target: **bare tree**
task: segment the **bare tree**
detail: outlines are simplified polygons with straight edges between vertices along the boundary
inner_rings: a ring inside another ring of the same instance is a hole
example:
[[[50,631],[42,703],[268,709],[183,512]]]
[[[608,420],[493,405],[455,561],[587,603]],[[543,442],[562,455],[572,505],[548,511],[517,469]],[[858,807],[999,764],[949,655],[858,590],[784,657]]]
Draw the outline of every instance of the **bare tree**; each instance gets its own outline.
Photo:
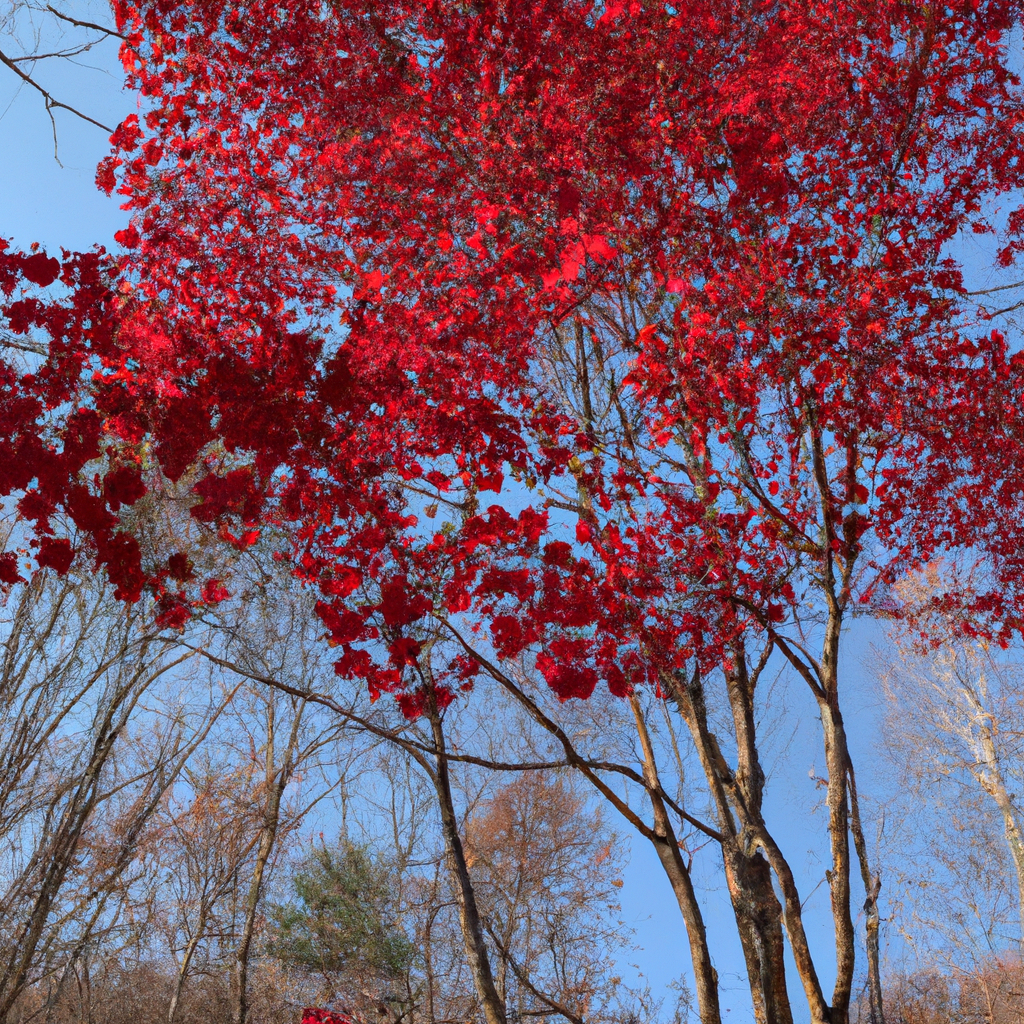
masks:
[[[28,985],[76,959],[98,929],[107,927],[124,872],[129,868],[162,797],[215,718],[218,709],[207,706],[191,723],[159,727],[143,761],[133,760],[130,733],[149,712],[143,701],[168,674],[183,674],[193,655],[149,627],[142,610],[129,611],[86,571],[80,569],[59,580],[46,570],[11,595],[3,617],[4,647],[0,669],[0,917],[0,1020],[5,1020],[18,997]]]
[[[236,702],[238,732],[246,744],[248,754],[260,763],[263,778],[254,793],[260,830],[245,892],[240,930],[233,956],[233,1021],[244,1024],[248,1014],[248,973],[256,932],[257,916],[272,858],[277,854],[280,841],[301,825],[311,809],[337,789],[352,781],[354,763],[365,754],[366,735],[353,729],[347,720],[331,714],[297,694],[265,686],[248,686],[241,703]],[[332,679],[329,650],[321,643],[308,594],[284,586],[244,595],[238,605],[242,616],[228,623],[226,651],[245,672],[290,681],[296,690]],[[307,781],[300,791],[296,790],[291,806],[286,806],[285,794],[301,774]]]
[[[927,963],[945,962],[947,969],[976,968],[1007,944],[1019,950],[1024,937],[1024,816],[1018,802],[1024,786],[1024,694],[1014,654],[967,635],[954,618],[930,601],[944,569],[934,565],[924,574],[907,579],[898,590],[907,616],[889,626],[887,651],[878,658],[886,705],[883,754],[901,783],[885,808],[902,929]]]
[[[559,1016],[572,1024],[613,1018],[621,984],[612,967],[614,953],[623,951],[627,938],[618,919],[617,893],[625,860],[622,837],[609,830],[599,809],[590,808],[581,794],[573,789],[573,775],[551,778],[539,773],[522,773],[493,792],[469,818],[466,826],[467,856],[484,911],[484,927],[497,953],[499,991],[512,1017]]]
[[[233,905],[242,883],[242,876],[258,844],[260,832],[253,791],[261,782],[257,762],[239,765],[206,756],[197,766],[186,768],[187,795],[177,796],[165,812],[161,823],[167,944],[177,959],[176,981],[167,1012],[168,1024],[174,1023],[185,985],[193,972],[210,973],[217,961],[225,959],[233,944]]]

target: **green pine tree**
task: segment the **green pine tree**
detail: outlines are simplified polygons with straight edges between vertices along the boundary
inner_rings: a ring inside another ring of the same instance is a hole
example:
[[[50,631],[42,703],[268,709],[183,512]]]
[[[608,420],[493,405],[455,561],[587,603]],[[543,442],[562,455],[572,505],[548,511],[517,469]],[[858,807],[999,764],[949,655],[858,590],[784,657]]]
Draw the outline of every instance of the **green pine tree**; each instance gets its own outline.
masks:
[[[315,847],[299,866],[292,880],[294,900],[271,907],[272,935],[268,951],[285,964],[323,975],[371,976],[383,980],[400,979],[411,969],[417,951],[397,922],[398,883],[393,866],[367,848],[344,838],[336,848]]]

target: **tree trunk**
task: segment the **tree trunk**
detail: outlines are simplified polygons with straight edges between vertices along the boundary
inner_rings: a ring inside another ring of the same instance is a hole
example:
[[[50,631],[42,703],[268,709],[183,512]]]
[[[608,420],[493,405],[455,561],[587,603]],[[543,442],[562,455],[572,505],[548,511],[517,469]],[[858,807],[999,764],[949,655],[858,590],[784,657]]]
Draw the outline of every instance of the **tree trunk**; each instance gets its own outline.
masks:
[[[100,772],[106,764],[123,724],[123,717],[114,725],[111,714],[104,720],[101,736],[95,743],[91,762],[78,784],[75,794],[63,814],[45,855],[47,859],[40,872],[41,877],[31,911],[11,949],[0,980],[0,1022],[6,1022],[15,1003],[27,984],[32,963],[52,907],[73,863],[79,840],[97,803]]]
[[[779,1024],[792,1024],[792,1014],[786,982],[785,951],[782,908],[774,889],[771,868],[758,847],[755,837],[766,832],[762,812],[765,777],[759,758],[754,707],[754,690],[762,668],[771,652],[770,647],[765,650],[762,663],[751,673],[748,668],[747,652],[741,640],[733,646],[734,667],[726,673],[727,691],[736,740],[736,770],[731,779],[731,799],[740,821],[734,877],[742,879],[747,898],[747,916],[754,938],[760,987],[767,1020]]]
[[[704,921],[688,870],[682,859],[680,848],[664,803],[650,736],[637,698],[632,694],[631,702],[644,757],[644,775],[652,805],[654,822],[652,842],[675,895],[687,929],[701,1024],[720,1024],[721,1020],[717,972],[711,960]]]
[[[828,775],[826,800],[829,816],[829,831],[833,866],[826,874],[830,887],[836,954],[836,979],[833,992],[831,1024],[847,1024],[855,962],[855,935],[851,907],[851,876],[849,801],[847,778],[849,757],[842,717],[832,700],[820,703],[825,746],[825,757]]]
[[[203,906],[198,919],[195,933],[186,946],[181,964],[178,971],[167,1015],[168,1024],[174,1024],[184,986],[192,958],[205,930],[207,911]]]
[[[837,535],[831,488],[826,465],[822,432],[817,422],[817,410],[812,406],[807,409],[814,473],[819,494],[824,535],[821,586],[828,612],[818,674],[819,687],[815,691],[822,723],[827,780],[826,800],[832,864],[826,875],[829,884],[835,937],[836,973],[831,1010],[831,1024],[847,1024],[855,965],[855,933],[851,908],[850,808],[849,777],[851,762],[839,700],[839,659],[844,611],[849,595],[853,570],[859,550],[855,534],[856,517],[844,519],[842,541]],[[852,492],[856,463],[852,442],[848,440],[847,495]],[[837,551],[842,551],[842,564],[837,564]]]
[[[432,777],[440,807],[442,830],[449,867],[455,886],[460,921],[467,959],[487,1024],[507,1024],[505,1008],[498,994],[491,967],[483,928],[459,830],[451,790],[448,762],[441,718],[432,692],[430,705],[427,711],[432,729],[435,749],[436,771]]]
[[[284,791],[292,774],[293,760],[303,708],[301,704],[296,708],[282,766],[279,770],[276,765],[275,740],[276,721],[273,700],[268,704],[267,740],[265,756],[267,795],[267,803],[255,862],[246,899],[243,927],[234,963],[232,1024],[246,1024],[248,1012],[248,969],[258,905],[267,864],[277,838],[280,819],[280,808]]]
[[[686,926],[697,989],[698,1009],[702,1024],[719,1024],[721,1018],[718,990],[718,977],[711,960],[704,921],[688,869],[681,857],[679,844],[669,818],[656,773],[645,772],[645,787],[652,800],[656,822],[653,828],[640,818],[598,775],[585,758],[580,755],[564,731],[544,713],[537,703],[507,677],[491,666],[487,666],[492,675],[530,714],[545,729],[561,744],[568,762],[646,839],[652,843],[675,894]],[[654,768],[653,752],[644,759]],[[644,725],[641,739],[647,733]]]
[[[696,671],[692,682],[664,680],[691,732],[717,813],[724,868],[746,967],[756,1024],[792,1024],[792,1012],[786,983],[782,909],[774,890],[770,868],[752,840],[765,831],[760,814],[760,769],[750,751],[753,740],[753,717],[733,708],[734,719],[745,724],[738,738],[738,746],[746,744],[746,760],[741,762],[743,774],[732,772],[708,724],[703,682]],[[812,1021],[817,1024],[822,1017],[812,1001]],[[734,680],[730,684],[730,700],[736,699]]]
[[[880,964],[880,916],[878,906],[881,883],[880,874],[871,871],[863,829],[855,777],[852,763],[848,764],[850,796],[851,827],[865,891],[865,940],[868,977],[869,1007],[869,1024],[885,1024],[884,1006]]]

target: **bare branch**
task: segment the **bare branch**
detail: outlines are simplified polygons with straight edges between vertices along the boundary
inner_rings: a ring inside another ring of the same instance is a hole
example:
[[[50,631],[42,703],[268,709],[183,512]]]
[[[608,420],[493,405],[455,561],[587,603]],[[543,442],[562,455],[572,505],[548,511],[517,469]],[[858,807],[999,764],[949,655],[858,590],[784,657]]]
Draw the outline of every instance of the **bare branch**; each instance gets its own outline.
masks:
[[[18,67],[16,62],[0,49],[0,62],[10,68],[16,75],[42,95],[45,101],[47,111],[54,127],[55,147],[55,158],[56,156],[56,128],[52,113],[53,109],[62,109],[66,110],[83,120],[111,134],[113,129],[72,106],[56,99],[51,93],[35,81],[33,77],[27,74]]]
[[[14,349],[41,356],[46,356],[48,352],[45,345],[28,342],[19,342],[8,336],[0,336],[0,346]]]
[[[86,28],[101,32],[108,36],[124,40],[128,38],[117,31],[98,24],[73,18],[59,11],[49,4],[45,8],[59,19],[76,26],[77,27]]]
[[[1024,285],[1024,281],[1021,281],[1013,283],[980,290],[965,292],[967,296],[987,295],[1012,289]]]

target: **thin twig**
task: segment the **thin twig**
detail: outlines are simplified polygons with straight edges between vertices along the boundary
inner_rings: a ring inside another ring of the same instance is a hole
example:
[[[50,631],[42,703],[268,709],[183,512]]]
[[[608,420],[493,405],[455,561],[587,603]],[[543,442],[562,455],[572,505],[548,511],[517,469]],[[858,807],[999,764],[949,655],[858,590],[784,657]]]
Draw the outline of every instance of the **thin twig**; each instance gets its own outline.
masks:
[[[102,32],[107,35],[121,39],[126,41],[127,37],[116,31],[98,24],[76,19],[64,14],[48,4],[45,8],[58,18],[78,27],[87,28]]]
[[[994,317],[1011,312],[1024,306],[1024,299],[1022,301],[994,312],[988,313],[988,316]]]
[[[37,61],[52,58],[62,58],[67,59],[79,55],[92,49],[101,40],[94,40],[94,41],[71,49],[49,53],[37,54],[32,54],[21,57],[14,57],[10,58],[11,63],[33,63]]]
[[[968,296],[986,295],[1019,287],[1024,285],[1024,281],[994,287],[973,291],[969,291],[965,293]]]

